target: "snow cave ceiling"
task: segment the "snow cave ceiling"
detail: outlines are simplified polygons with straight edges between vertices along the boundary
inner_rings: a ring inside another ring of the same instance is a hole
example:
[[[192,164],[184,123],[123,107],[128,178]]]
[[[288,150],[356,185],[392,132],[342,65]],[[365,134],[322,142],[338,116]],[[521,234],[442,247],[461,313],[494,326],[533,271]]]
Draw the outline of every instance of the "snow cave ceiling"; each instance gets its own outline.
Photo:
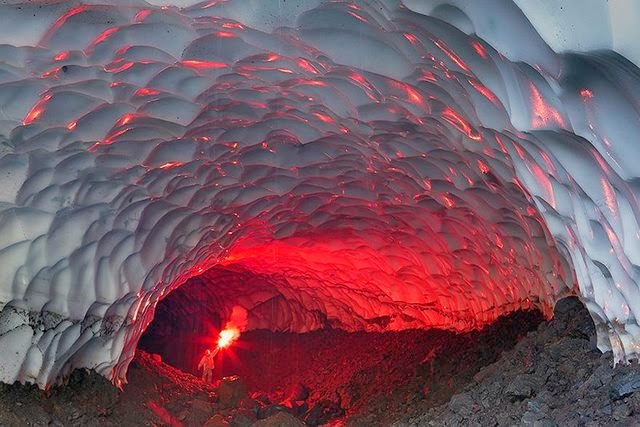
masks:
[[[577,293],[585,303],[598,326],[598,347],[613,350],[617,362],[637,358],[640,336],[636,315],[640,310],[640,232],[638,227],[640,182],[640,69],[619,52],[587,49],[609,47],[634,57],[619,34],[609,31],[611,19],[598,27],[605,14],[592,14],[594,33],[607,35],[607,46],[569,47],[539,35],[532,23],[546,22],[510,1],[304,1],[216,0],[194,4],[55,1],[1,4],[0,20],[0,382],[33,382],[44,388],[76,368],[92,368],[121,385],[139,340],[162,297],[196,275],[216,296],[222,318],[237,304],[249,311],[249,327],[300,333],[329,326],[352,330],[378,331],[436,327],[462,331],[478,328],[513,310],[536,307],[549,317],[558,298]],[[262,308],[267,301],[277,301],[277,313],[267,316]]]

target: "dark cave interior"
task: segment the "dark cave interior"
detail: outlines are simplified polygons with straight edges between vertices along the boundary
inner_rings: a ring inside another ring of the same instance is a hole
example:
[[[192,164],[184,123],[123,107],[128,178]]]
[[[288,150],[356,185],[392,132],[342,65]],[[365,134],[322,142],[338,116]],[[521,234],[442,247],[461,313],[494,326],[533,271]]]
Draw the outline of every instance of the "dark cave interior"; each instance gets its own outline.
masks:
[[[309,393],[300,411],[305,411],[319,401],[334,401],[344,414],[376,413],[376,419],[383,419],[386,407],[417,399],[430,406],[443,403],[472,380],[474,374],[497,359],[501,353],[510,349],[528,332],[535,329],[543,319],[543,314],[535,310],[522,310],[503,317],[479,331],[460,333],[438,329],[416,329],[382,332],[348,331],[328,325],[324,328],[303,333],[262,329],[247,330],[231,347],[222,350],[215,358],[214,380],[236,375],[243,379],[252,398],[291,407],[296,405],[291,399],[292,390],[299,390],[301,386]],[[139,342],[139,349],[160,356],[163,361],[183,371],[199,377],[198,362],[206,350],[215,348],[219,331],[225,324],[225,315],[221,314],[221,300],[212,281],[197,276],[166,296],[157,307],[155,318]],[[233,277],[233,284],[257,282],[250,272],[224,269],[210,274]],[[271,311],[277,318],[283,302],[276,297],[257,305],[263,323]]]

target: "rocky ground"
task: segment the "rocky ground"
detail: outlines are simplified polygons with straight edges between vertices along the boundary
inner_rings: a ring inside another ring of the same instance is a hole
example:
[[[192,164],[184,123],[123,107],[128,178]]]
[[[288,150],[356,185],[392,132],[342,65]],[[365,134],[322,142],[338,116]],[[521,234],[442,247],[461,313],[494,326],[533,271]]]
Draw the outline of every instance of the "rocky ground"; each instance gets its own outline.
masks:
[[[450,399],[448,403],[427,410],[420,414],[407,417],[394,426],[500,426],[515,425],[549,427],[558,426],[640,426],[640,368],[636,363],[629,365],[618,365],[614,370],[611,352],[603,354],[595,349],[595,332],[593,324],[585,308],[575,299],[564,299],[556,307],[554,319],[550,322],[543,322],[535,332],[531,332],[511,350],[502,355],[498,361],[483,368],[474,377],[472,383]]]
[[[159,356],[140,351],[130,368],[128,384],[122,392],[94,373],[75,372],[66,384],[43,392],[32,386],[0,385],[0,426],[46,425],[165,426],[291,426],[314,425],[348,426],[493,425],[640,425],[640,368],[636,365],[612,367],[611,355],[595,350],[594,327],[585,310],[576,300],[568,299],[558,304],[554,321],[541,323],[540,315],[534,312],[516,313],[479,332],[457,335],[442,331],[409,331],[385,334],[349,333],[334,330],[305,334],[275,334],[259,331],[245,334],[235,350],[218,361],[217,376],[234,374],[213,385],[205,385],[196,377],[163,363]]]

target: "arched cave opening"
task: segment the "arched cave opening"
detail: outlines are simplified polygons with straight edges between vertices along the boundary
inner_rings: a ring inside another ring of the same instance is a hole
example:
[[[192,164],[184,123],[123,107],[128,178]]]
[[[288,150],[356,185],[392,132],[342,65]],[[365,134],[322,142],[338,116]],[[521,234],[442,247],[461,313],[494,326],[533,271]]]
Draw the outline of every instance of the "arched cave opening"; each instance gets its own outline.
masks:
[[[260,401],[264,412],[276,405],[287,406],[308,424],[363,413],[374,414],[377,421],[385,419],[385,408],[393,406],[393,411],[401,411],[402,404],[417,398],[431,406],[443,403],[469,383],[478,371],[495,360],[545,319],[543,313],[535,308],[521,309],[503,316],[476,331],[457,332],[440,328],[410,328],[399,330],[385,330],[382,325],[388,324],[388,319],[377,318],[369,323],[380,327],[367,330],[350,330],[336,319],[327,318],[326,313],[310,312],[278,291],[277,277],[257,273],[237,264],[215,267],[191,279],[164,298],[157,307],[154,319],[139,342],[139,350],[159,355],[163,362],[200,378],[198,362],[206,350],[215,348],[220,330],[224,327],[230,312],[228,300],[247,306],[247,329],[231,347],[220,351],[215,360],[214,381],[237,375],[247,387],[249,396]],[[315,419],[311,412],[317,405],[324,405],[327,419]],[[302,387],[304,398],[294,402],[292,395],[300,393]],[[325,408],[332,405],[335,411],[331,412]]]

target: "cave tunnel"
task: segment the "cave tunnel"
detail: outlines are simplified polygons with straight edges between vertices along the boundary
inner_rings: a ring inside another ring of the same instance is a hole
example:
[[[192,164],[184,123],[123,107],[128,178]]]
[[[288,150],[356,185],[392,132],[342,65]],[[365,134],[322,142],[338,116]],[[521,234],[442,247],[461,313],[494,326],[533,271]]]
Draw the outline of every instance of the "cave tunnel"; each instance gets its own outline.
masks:
[[[339,402],[339,412],[327,417],[327,421],[382,405],[388,409],[394,407],[385,396],[394,393],[403,397],[412,393],[435,403],[445,402],[455,391],[466,385],[478,370],[495,361],[502,352],[512,349],[519,339],[535,329],[544,318],[543,313],[532,304],[514,304],[514,312],[487,323],[481,332],[460,333],[448,330],[445,325],[417,327],[411,324],[402,330],[388,328],[391,316],[367,319],[364,326],[349,327],[346,322],[288,299],[277,290],[277,282],[286,280],[276,275],[259,274],[240,265],[233,264],[223,267],[215,267],[189,280],[163,299],[157,307],[154,318],[139,342],[140,349],[185,372],[201,378],[202,372],[198,364],[206,350],[216,349],[220,331],[229,326],[236,305],[229,309],[224,308],[230,301],[252,306],[241,319],[243,332],[232,345],[218,351],[213,372],[214,383],[229,378],[241,377],[251,396],[269,403],[276,402],[300,413],[311,425],[315,425],[309,410],[325,402]],[[291,394],[302,389],[308,396],[296,406],[291,400]],[[356,315],[349,310],[344,310],[340,316]]]
[[[245,314],[232,356],[217,365],[217,377],[240,372],[254,390],[272,381],[267,371],[280,369],[272,348],[294,356],[296,366],[304,365],[314,351],[327,361],[353,347],[371,355],[391,345],[404,368],[421,366],[431,342],[469,343],[503,334],[505,350],[540,322],[552,318],[556,304],[565,297],[578,297],[595,325],[598,349],[612,352],[614,363],[634,361],[640,349],[640,311],[639,146],[633,142],[640,131],[638,56],[619,8],[602,2],[580,25],[569,15],[561,17],[582,30],[563,34],[561,22],[521,1],[491,0],[489,6],[455,0],[289,1],[243,1],[105,2],[12,2],[0,8],[0,383],[32,383],[45,390],[68,379],[76,370],[91,370],[126,389],[127,372],[139,347],[187,373],[198,374],[198,360],[238,310]],[[488,364],[496,355],[470,355]],[[576,3],[566,0],[566,10],[575,11]],[[617,25],[602,24],[604,15]]]

